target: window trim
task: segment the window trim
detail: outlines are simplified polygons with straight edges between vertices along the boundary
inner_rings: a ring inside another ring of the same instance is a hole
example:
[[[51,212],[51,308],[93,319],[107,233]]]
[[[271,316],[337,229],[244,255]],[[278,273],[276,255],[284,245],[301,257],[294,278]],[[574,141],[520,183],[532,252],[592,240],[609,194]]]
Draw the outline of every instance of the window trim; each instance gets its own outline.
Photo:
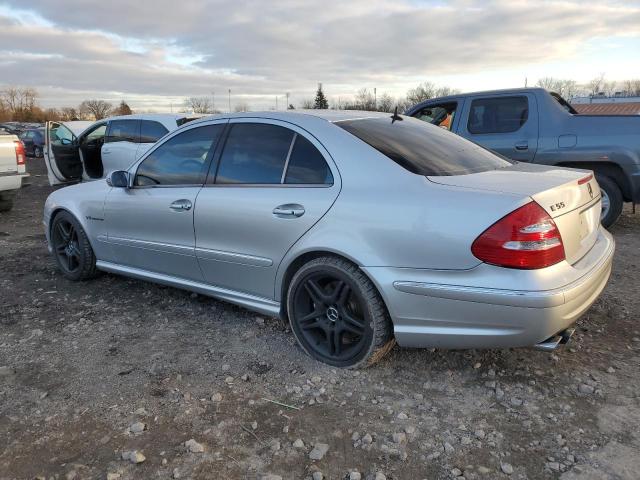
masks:
[[[524,94],[518,95],[507,95],[491,96],[475,97],[470,99],[469,107],[467,117],[466,131],[471,135],[499,135],[512,134],[518,132],[523,129],[530,119],[531,103],[528,95]],[[472,111],[473,111],[473,105],[475,101],[505,99],[514,98],[523,98],[527,103],[527,117],[523,123],[515,130],[504,132],[493,132],[475,133],[471,131],[470,127]]]
[[[227,127],[223,133],[224,137],[220,143],[220,149],[216,153],[214,158],[211,164],[209,173],[204,183],[204,187],[230,188],[251,188],[255,187],[264,188],[330,188],[336,185],[336,173],[339,178],[339,172],[332,158],[322,143],[312,134],[296,124],[283,120],[266,118],[266,117],[236,117],[227,120]],[[294,133],[283,168],[283,173],[279,183],[248,183],[226,184],[216,182],[220,165],[220,160],[225,147],[231,129],[234,124],[264,124],[282,127],[288,129]],[[319,184],[303,184],[299,183],[291,184],[284,183],[288,169],[290,158],[298,136],[301,136],[311,143],[318,151],[322,157],[330,171],[332,176],[333,182],[328,184],[323,183]],[[215,169],[212,167],[215,162]],[[319,144],[322,148],[317,148]]]

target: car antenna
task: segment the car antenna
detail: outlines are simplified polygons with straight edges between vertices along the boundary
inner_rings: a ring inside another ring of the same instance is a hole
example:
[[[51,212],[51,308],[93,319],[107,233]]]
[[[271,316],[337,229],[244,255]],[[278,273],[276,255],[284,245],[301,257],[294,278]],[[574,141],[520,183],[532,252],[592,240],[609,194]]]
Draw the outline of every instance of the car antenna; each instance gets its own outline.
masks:
[[[396,104],[395,110],[393,114],[390,118],[392,119],[392,124],[396,121],[401,121],[404,119],[399,115],[398,114],[398,107]]]

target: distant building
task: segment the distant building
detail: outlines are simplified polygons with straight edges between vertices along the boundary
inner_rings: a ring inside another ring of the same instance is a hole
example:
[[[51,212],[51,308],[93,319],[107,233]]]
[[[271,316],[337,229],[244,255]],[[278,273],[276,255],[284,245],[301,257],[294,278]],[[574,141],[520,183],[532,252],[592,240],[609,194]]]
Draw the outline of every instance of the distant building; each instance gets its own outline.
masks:
[[[580,114],[603,115],[640,115],[640,96],[625,96],[622,92],[618,92],[613,96],[606,96],[602,94],[592,96],[580,97],[572,97],[571,104]]]

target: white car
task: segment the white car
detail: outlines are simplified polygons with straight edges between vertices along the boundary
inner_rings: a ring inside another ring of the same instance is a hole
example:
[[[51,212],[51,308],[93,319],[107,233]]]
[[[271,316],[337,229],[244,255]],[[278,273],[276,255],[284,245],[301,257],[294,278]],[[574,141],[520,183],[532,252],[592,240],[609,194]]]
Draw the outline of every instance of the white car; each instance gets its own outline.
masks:
[[[135,115],[117,116],[95,122],[81,121],[59,122],[47,121],[44,155],[50,184],[54,185],[103,179],[112,171],[125,170],[144,154],[154,143],[166,134],[175,130],[180,126],[199,117],[197,115],[173,114],[133,114]]]

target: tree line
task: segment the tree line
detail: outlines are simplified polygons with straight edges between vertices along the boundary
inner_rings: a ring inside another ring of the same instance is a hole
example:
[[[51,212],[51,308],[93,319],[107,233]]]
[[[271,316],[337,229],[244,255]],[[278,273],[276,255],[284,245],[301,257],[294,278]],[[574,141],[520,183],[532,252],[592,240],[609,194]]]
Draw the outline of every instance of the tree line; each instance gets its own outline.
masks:
[[[115,115],[125,115],[133,113],[128,104],[123,100],[115,106],[107,101],[99,99],[90,99],[82,101],[78,106],[55,108],[43,108],[38,104],[39,95],[35,89],[28,87],[7,87],[0,90],[0,121],[44,122],[50,120],[70,121],[75,120],[96,120]],[[361,88],[350,98],[332,97],[329,101],[320,83],[314,98],[302,99],[298,104],[298,108],[309,109],[341,109],[392,112],[397,108],[401,113],[411,106],[429,99],[459,93],[456,89],[426,81],[411,89],[404,96],[395,97],[385,92],[378,95],[375,89]],[[605,74],[601,73],[585,84],[579,84],[575,80],[550,77],[539,78],[535,85],[557,93],[569,101],[575,96],[594,96],[605,95],[640,96],[640,79],[631,79],[617,82],[607,80]],[[186,97],[182,105],[183,111],[201,114],[222,113],[214,107],[213,98],[205,96]],[[236,112],[248,111],[252,108],[246,101],[235,99],[232,109]],[[288,104],[286,108],[295,109],[294,104]]]
[[[0,91],[0,121],[34,122],[39,123],[51,120],[65,121],[84,120],[98,120],[114,115],[127,115],[133,113],[130,107],[124,100],[115,106],[106,101],[98,99],[90,99],[82,101],[78,106],[55,108],[42,108],[38,102],[39,95],[36,89],[28,87],[6,87]]]

